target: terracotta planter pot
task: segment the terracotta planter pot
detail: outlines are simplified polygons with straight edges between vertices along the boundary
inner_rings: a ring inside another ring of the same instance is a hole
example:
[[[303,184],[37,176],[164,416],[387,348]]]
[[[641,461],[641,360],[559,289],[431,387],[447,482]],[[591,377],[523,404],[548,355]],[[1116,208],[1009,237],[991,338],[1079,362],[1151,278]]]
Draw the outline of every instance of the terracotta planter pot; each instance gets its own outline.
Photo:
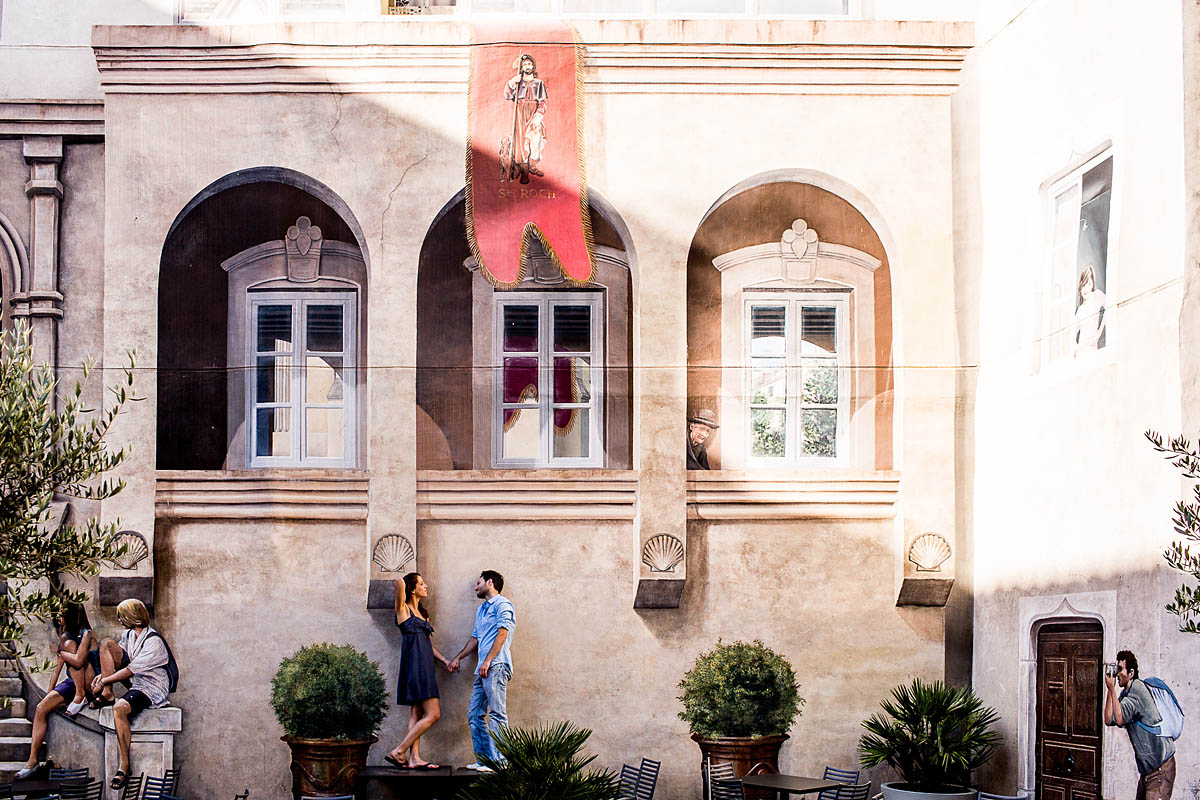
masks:
[[[295,800],[299,800],[301,795],[314,796],[354,795],[354,785],[359,772],[365,767],[369,750],[377,740],[375,736],[362,740],[339,740],[313,739],[284,736],[280,738],[290,746],[292,755],[291,768],[293,780],[292,793]]]
[[[702,754],[701,768],[702,774],[705,761],[711,760],[711,764],[733,763],[735,777],[779,772],[778,764],[779,752],[783,742],[789,738],[786,734],[760,737],[725,737],[714,739],[707,739],[694,734],[690,737],[697,742]],[[773,797],[773,792],[745,789],[746,800],[766,800]]]

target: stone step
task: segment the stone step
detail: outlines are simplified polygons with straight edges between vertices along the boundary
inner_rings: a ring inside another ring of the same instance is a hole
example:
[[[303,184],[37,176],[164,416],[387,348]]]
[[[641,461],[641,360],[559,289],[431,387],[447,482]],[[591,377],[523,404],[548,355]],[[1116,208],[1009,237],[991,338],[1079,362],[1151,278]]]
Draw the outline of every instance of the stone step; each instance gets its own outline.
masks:
[[[13,736],[0,736],[0,762],[5,761],[16,761],[22,759],[28,758],[29,753],[30,741],[29,737]]]
[[[15,697],[20,697],[22,693],[22,684],[20,678],[14,677],[0,678],[0,696]]]
[[[7,699],[7,703],[0,707],[0,718],[17,718],[26,716],[26,702],[23,698],[17,697]]]
[[[16,718],[0,719],[0,737],[27,737],[31,736],[32,728],[32,722],[23,718],[17,717]]]
[[[18,761],[0,761],[0,783],[5,784],[12,783],[15,779],[16,772],[25,767],[27,763],[23,760]]]

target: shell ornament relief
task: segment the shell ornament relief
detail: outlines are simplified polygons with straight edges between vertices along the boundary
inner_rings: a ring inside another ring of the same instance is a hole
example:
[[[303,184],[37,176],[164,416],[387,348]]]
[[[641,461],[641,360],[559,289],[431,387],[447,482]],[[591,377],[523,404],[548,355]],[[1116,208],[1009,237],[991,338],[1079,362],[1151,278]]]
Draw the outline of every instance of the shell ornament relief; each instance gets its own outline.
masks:
[[[676,566],[684,559],[684,545],[679,539],[668,534],[661,534],[648,539],[642,549],[642,562],[649,567],[650,571],[659,573],[674,572]]]
[[[397,534],[392,534],[384,536],[377,540],[373,552],[372,560],[384,573],[399,573],[404,571],[407,565],[414,561],[415,553],[412,543],[404,536]]]
[[[951,548],[943,537],[935,533],[925,533],[914,540],[910,546],[907,559],[916,565],[918,571],[927,572],[940,571],[940,566],[951,556]]]
[[[140,562],[148,558],[149,552],[146,540],[140,533],[133,531],[121,531],[115,539],[115,544],[123,548],[123,553],[109,562],[116,568],[122,570],[134,570]]]

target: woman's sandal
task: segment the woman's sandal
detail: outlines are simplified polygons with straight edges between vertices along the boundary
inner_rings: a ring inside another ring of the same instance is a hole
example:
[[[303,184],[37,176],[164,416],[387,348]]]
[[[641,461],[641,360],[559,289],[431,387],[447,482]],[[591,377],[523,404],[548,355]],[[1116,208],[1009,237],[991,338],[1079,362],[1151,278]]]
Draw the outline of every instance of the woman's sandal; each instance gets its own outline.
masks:
[[[421,765],[412,768],[414,769],[427,770],[433,771],[441,769],[441,765],[432,762],[428,762]]]
[[[408,764],[393,757],[389,754],[384,756],[384,760],[399,769],[408,769],[410,768]]]
[[[128,777],[125,771],[118,769],[111,780],[109,786],[111,790],[118,791],[124,788],[127,782]]]
[[[105,707],[113,705],[115,702],[116,697],[110,698],[106,698],[102,696],[93,698],[89,703],[87,707],[94,710],[98,710]]]

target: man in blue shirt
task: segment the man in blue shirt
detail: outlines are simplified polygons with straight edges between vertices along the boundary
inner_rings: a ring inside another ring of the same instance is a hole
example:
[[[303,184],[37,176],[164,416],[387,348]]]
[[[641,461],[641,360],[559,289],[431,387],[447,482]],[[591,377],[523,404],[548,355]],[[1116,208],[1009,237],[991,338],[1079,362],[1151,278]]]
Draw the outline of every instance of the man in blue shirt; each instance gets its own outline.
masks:
[[[515,612],[512,602],[500,594],[504,584],[503,576],[494,570],[483,570],[475,586],[476,595],[484,601],[477,610],[474,628],[470,639],[448,665],[451,672],[459,669],[461,659],[476,651],[480,654],[468,711],[468,718],[476,761],[466,768],[482,771],[490,771],[478,758],[483,756],[501,764],[504,760],[495,747],[490,735],[507,726],[506,700],[507,686],[512,674],[510,647],[515,626]]]

